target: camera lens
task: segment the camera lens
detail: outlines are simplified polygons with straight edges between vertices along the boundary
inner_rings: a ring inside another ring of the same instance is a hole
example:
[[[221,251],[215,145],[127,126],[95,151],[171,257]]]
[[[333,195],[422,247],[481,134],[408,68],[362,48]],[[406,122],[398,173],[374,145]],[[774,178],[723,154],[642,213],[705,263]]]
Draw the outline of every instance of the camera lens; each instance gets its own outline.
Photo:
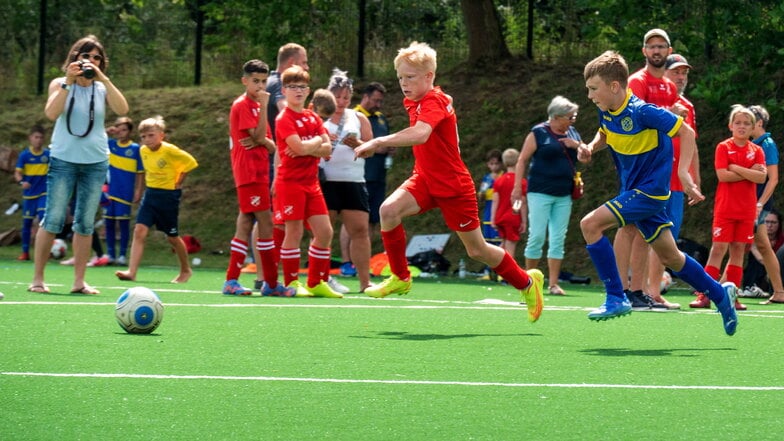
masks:
[[[83,74],[84,78],[89,79],[95,78],[96,74],[94,70],[95,69],[90,68],[83,68]]]

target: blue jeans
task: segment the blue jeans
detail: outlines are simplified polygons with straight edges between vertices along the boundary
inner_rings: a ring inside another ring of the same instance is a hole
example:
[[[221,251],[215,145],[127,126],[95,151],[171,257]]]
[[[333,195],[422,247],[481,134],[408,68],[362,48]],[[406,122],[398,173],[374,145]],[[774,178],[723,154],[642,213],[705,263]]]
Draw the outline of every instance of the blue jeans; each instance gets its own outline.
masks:
[[[49,170],[47,176],[47,196],[46,211],[41,224],[42,228],[51,233],[57,234],[61,232],[66,220],[71,200],[75,193],[72,231],[82,235],[92,235],[94,228],[95,216],[99,206],[103,185],[106,179],[108,167],[108,161],[90,164],[81,164],[65,161],[52,157],[50,161]]]
[[[528,209],[528,238],[524,253],[527,259],[541,259],[546,235],[549,237],[548,258],[555,259],[564,259],[564,246],[572,205],[571,195],[561,196],[553,196],[541,193],[527,193]]]

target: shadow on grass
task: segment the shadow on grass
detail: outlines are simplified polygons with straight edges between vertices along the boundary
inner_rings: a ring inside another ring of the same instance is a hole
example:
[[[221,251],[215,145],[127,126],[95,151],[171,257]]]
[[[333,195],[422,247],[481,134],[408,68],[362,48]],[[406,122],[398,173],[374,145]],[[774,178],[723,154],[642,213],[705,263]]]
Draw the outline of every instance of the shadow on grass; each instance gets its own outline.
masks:
[[[414,334],[406,332],[382,332],[375,336],[352,336],[349,338],[378,339],[400,340],[413,341],[424,341],[445,340],[469,338],[484,337],[513,337],[517,338],[523,336],[541,336],[541,334],[528,333],[524,334]]]
[[[585,354],[608,357],[623,357],[627,356],[648,357],[676,356],[681,357],[697,357],[696,352],[715,351],[735,351],[737,348],[675,348],[653,349],[639,349],[617,348],[596,348],[594,349],[586,349],[578,351]]]

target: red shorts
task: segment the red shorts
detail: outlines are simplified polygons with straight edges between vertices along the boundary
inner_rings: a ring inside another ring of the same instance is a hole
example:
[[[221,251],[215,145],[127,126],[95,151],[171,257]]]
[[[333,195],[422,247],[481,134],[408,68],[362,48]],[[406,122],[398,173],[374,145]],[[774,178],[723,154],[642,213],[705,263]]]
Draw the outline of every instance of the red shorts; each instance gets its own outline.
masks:
[[[729,243],[734,242],[751,244],[754,240],[755,232],[755,220],[743,220],[715,218],[713,222],[713,229],[712,238],[713,242],[724,242]]]
[[[275,185],[275,191],[276,207],[273,215],[274,223],[298,220],[306,220],[312,216],[317,215],[328,215],[327,207],[319,184],[317,181],[311,184],[302,184],[294,182],[276,180]]]
[[[420,208],[420,214],[434,208],[440,208],[445,222],[451,230],[463,232],[471,231],[480,227],[481,223],[479,219],[477,198],[473,189],[465,194],[447,198],[435,197],[431,195],[424,180],[415,175],[409,178],[399,187],[412,195],[415,199]]]
[[[515,242],[520,240],[520,228],[522,221],[520,215],[518,214],[511,213],[511,215],[502,217],[496,224],[496,229],[498,232],[498,236],[502,239]]]
[[[262,211],[270,210],[271,206],[269,186],[265,183],[251,183],[236,187],[240,211],[245,214]]]

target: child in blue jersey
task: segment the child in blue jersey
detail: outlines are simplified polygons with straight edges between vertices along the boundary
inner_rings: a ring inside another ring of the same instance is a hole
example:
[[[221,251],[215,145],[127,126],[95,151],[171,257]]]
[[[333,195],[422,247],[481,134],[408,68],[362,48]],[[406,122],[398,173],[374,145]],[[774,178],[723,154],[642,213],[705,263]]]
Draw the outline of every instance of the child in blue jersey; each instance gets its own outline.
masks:
[[[624,293],[612,246],[603,231],[633,222],[664,265],[672,269],[677,276],[714,301],[721,314],[725,332],[733,336],[737,325],[737,316],[734,307],[736,288],[731,282],[721,285],[710,277],[694,259],[679,251],[669,228],[673,225],[667,217],[665,207],[669,196],[673,154],[671,136],[681,136],[681,158],[692,158],[696,147],[694,131],[681,118],[662,108],[648,104],[634,96],[627,87],[628,67],[622,56],[615,51],[607,51],[587,64],[583,72],[589,98],[598,106],[600,128],[591,143],[579,145],[578,154],[580,160],[589,160],[594,153],[606,147],[610,148],[620,176],[621,186],[619,195],[586,215],[580,223],[587,250],[606,289],[606,302],[588,314],[590,320],[605,320],[631,314],[631,305]],[[682,160],[679,165],[678,174],[691,206],[705,199],[689,174],[690,160]]]
[[[45,213],[47,187],[46,179],[49,166],[49,150],[44,148],[45,130],[40,125],[36,125],[31,128],[28,138],[29,147],[20,153],[15,167],[14,176],[22,189],[23,196],[22,254],[17,259],[21,261],[30,261],[29,250],[33,226],[33,221],[37,216],[40,221]]]
[[[109,263],[116,263],[124,266],[127,262],[127,252],[130,239],[130,224],[132,204],[139,202],[143,188],[144,169],[140,154],[140,145],[132,141],[133,121],[127,117],[119,117],[107,131],[110,137],[108,142],[109,148],[108,195],[109,201],[105,211],[106,241]],[[120,237],[118,250],[116,246],[116,233],[119,226]]]
[[[489,171],[481,180],[477,194],[480,205],[484,201],[484,207],[482,215],[482,232],[485,240],[491,243],[498,244],[502,242],[496,229],[492,224],[491,219],[493,200],[493,187],[495,182],[500,176],[504,174],[504,167],[502,159],[502,151],[493,148],[486,155],[486,164]]]

